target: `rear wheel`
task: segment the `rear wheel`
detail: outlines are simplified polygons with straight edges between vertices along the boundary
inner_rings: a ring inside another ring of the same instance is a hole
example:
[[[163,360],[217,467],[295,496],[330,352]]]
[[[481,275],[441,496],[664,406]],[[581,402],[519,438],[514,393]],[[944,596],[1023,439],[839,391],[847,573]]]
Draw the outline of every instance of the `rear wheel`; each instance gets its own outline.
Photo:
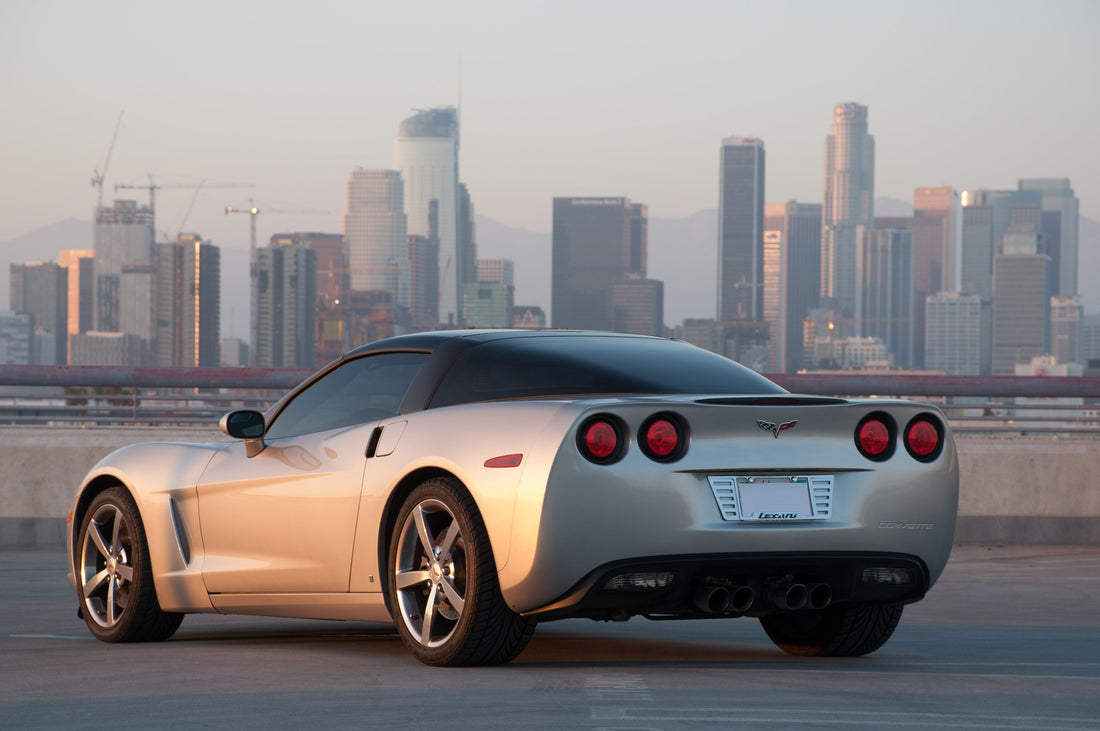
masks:
[[[822,610],[806,610],[792,613],[763,616],[760,621],[769,638],[782,650],[792,655],[809,656],[851,657],[868,654],[878,649],[891,637],[902,615],[903,605],[897,604],[844,603],[830,606]]]
[[[427,664],[444,666],[502,664],[514,659],[525,648],[536,623],[513,612],[502,598],[487,532],[474,500],[452,479],[440,478],[427,481],[415,489],[402,506],[390,546],[388,588],[390,603],[401,638],[419,660]]]
[[[183,613],[162,612],[156,595],[143,525],[136,505],[128,491],[122,487],[114,487],[99,494],[90,505],[83,521],[78,539],[77,574],[81,599],[81,613],[92,633],[101,640],[108,642],[158,641],[169,638],[182,623]]]

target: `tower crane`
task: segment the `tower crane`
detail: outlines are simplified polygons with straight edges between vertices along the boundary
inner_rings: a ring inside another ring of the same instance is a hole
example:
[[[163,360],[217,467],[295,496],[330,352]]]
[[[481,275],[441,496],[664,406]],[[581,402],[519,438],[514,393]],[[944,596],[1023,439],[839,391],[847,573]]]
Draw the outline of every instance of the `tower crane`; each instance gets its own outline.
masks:
[[[180,225],[181,228],[188,217],[199,192],[205,188],[253,188],[255,184],[233,183],[207,183],[204,179],[196,184],[171,184],[163,185],[154,183],[153,174],[148,174],[149,184],[118,184],[114,186],[116,191],[122,189],[141,189],[148,190],[149,198],[149,207],[153,216],[155,228],[155,203],[157,190],[172,189],[196,189],[183,220]]]
[[[225,206],[224,215],[235,214],[246,214],[250,216],[250,257],[254,260],[256,249],[256,218],[261,213],[296,214],[328,214],[328,210],[308,209],[295,210],[285,209],[261,209],[255,205],[254,200],[250,198],[247,207],[239,207]]]
[[[97,211],[103,207],[103,184],[104,180],[114,147],[121,125],[124,112],[120,111],[116,121],[115,128],[104,160],[102,174],[98,169],[94,169],[93,175],[91,179],[92,186],[97,188]]]

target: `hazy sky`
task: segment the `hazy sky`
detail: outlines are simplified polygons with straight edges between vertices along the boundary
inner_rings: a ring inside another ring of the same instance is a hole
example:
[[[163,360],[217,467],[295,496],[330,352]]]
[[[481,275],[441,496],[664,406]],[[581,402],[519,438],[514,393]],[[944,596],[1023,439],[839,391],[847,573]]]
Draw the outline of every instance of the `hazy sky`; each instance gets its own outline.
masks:
[[[677,218],[717,206],[718,150],[723,136],[760,136],[767,146],[766,200],[821,202],[824,146],[834,104],[852,100],[869,106],[870,131],[876,139],[876,194],[911,200],[914,186],[1014,188],[1019,177],[1069,177],[1085,215],[1100,219],[1100,42],[1100,1],[858,2],[565,2],[415,2],[93,2],[1,0],[0,20],[0,241],[70,218],[90,219],[96,196],[89,179],[104,160],[119,112],[125,114],[107,173],[105,199],[146,196],[144,190],[114,191],[115,183],[141,184],[151,172],[158,185],[252,183],[252,190],[206,189],[195,198],[188,188],[160,191],[157,226],[174,236],[181,226],[229,247],[247,247],[248,220],[221,212],[254,196],[260,208],[327,210],[319,215],[260,214],[260,243],[279,230],[341,231],[345,179],[353,167],[390,168],[398,123],[414,109],[458,103],[461,56],[461,171],[478,213],[513,226],[549,232],[553,195],[621,195],[648,205],[651,217]]]

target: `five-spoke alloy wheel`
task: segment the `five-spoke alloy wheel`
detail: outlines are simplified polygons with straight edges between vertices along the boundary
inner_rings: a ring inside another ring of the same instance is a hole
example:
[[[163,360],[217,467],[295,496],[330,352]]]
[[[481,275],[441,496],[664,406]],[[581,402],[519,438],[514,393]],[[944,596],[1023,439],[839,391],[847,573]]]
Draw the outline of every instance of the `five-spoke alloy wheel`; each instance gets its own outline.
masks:
[[[99,639],[110,642],[155,641],[170,637],[182,622],[183,614],[162,611],[157,600],[143,527],[138,510],[130,494],[121,486],[101,492],[92,502],[85,514],[78,538],[76,559],[78,588],[81,596],[81,612],[90,630]]]
[[[391,610],[403,640],[420,660],[430,665],[482,665],[508,662],[520,653],[531,636],[536,623],[512,612],[501,596],[486,528],[473,500],[461,486],[451,479],[436,478],[419,485],[407,498],[400,511],[390,545],[388,586]]]

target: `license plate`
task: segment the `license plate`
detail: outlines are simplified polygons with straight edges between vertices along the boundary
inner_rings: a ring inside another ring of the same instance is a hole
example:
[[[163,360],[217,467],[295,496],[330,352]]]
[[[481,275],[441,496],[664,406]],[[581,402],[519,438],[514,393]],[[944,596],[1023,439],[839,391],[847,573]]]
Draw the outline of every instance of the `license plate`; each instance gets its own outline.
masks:
[[[712,476],[708,478],[713,493],[724,521],[776,522],[822,520],[831,517],[833,476],[814,475],[810,476]]]

